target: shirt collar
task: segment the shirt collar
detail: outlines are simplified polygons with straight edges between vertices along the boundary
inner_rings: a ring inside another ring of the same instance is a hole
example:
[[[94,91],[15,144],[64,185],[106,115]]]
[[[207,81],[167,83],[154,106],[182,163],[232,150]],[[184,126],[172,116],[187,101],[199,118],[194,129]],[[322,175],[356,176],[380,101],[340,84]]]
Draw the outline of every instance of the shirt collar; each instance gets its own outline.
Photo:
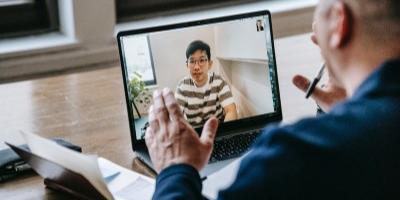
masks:
[[[400,75],[400,58],[396,58],[398,59],[389,60],[380,65],[376,70],[372,72],[370,76],[365,80],[363,82],[354,93],[353,98],[359,98],[365,96],[382,94],[387,92],[392,93],[396,91],[400,92],[400,83],[399,79]]]

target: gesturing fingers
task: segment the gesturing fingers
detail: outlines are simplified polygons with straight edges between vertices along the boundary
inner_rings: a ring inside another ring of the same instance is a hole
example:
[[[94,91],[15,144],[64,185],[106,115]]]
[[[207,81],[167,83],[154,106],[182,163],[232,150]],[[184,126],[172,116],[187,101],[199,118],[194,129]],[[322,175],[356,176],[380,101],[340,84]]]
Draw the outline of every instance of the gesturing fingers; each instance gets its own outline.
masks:
[[[147,127],[145,134],[145,141],[146,145],[150,151],[154,151],[155,146],[154,139],[156,134],[154,133],[159,130],[159,126],[158,122],[155,118],[153,110],[153,106],[151,106],[149,110],[149,127]]]
[[[215,136],[217,131],[218,125],[218,121],[215,117],[211,117],[206,123],[203,128],[203,130],[201,134],[200,140],[202,144],[210,147],[213,145]]]
[[[153,130],[158,131],[159,129],[159,123],[156,117],[154,111],[154,107],[152,106],[154,105],[150,106],[148,113],[149,111],[149,124],[152,129]]]
[[[161,128],[166,128],[167,124],[169,120],[168,109],[167,111],[163,97],[163,96],[160,91],[156,90],[153,94],[154,103],[153,108],[153,113],[158,121]]]
[[[169,88],[165,88],[163,91],[163,95],[165,103],[166,106],[169,114],[170,119],[174,121],[178,121],[178,120],[183,118],[183,115],[179,105],[178,104],[175,98],[173,93]]]
[[[336,86],[330,79],[327,84],[323,87],[316,87],[313,92],[311,96],[321,108],[325,111],[329,111],[332,107],[335,104],[345,99],[346,97],[346,91],[342,88],[338,86]],[[300,75],[296,75],[292,80],[295,86],[304,92],[306,92],[307,89],[310,83],[310,81],[305,77]]]
[[[145,136],[145,140],[146,146],[149,148],[147,149],[152,149],[154,142],[154,132],[153,134],[154,130],[153,132],[152,127],[148,127],[146,130]]]
[[[308,87],[310,83],[310,82],[306,77],[299,75],[295,75],[292,81],[295,86],[304,92],[306,92]],[[321,88],[316,87],[313,92],[311,96],[317,103],[321,102],[326,95],[326,93],[320,89]]]

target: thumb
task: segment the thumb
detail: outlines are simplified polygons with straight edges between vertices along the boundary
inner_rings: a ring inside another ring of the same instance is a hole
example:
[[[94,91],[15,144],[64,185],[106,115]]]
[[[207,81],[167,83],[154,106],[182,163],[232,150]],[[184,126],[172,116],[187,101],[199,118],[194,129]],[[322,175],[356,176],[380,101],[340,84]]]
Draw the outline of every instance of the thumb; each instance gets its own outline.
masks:
[[[304,92],[306,92],[308,87],[310,83],[310,81],[305,77],[301,75],[295,75],[292,80],[293,83],[296,87]]]
[[[203,128],[202,133],[200,138],[200,142],[206,145],[212,145],[214,141],[215,136],[217,131],[218,125],[218,120],[214,117],[212,117],[206,122]]]
[[[296,87],[304,92],[306,92],[310,83],[310,80],[305,77],[301,75],[295,75],[292,80],[293,83]],[[314,100],[318,102],[322,101],[325,95],[324,90],[323,92],[320,88],[316,87],[313,92],[311,96]]]

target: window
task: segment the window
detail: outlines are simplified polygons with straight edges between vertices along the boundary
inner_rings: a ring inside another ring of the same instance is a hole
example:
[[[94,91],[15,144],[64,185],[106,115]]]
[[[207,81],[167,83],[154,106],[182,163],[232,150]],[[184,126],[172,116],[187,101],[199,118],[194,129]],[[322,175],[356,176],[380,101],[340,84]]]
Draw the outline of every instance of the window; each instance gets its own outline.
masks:
[[[55,31],[59,31],[58,6],[57,0],[0,0],[0,38],[15,37],[25,35],[37,34]]]
[[[207,0],[203,1],[191,0],[138,0],[116,0],[117,18],[117,22],[125,22],[130,20],[139,18],[147,16],[153,16],[157,14],[165,13],[173,11],[183,11],[188,8],[193,9],[199,9],[208,7],[213,6],[218,6],[230,4],[234,4],[246,2],[255,1],[256,0]]]
[[[139,75],[142,81],[144,81],[146,85],[155,85],[156,81],[154,68],[152,55],[151,53],[150,44],[148,36],[133,36],[129,37],[124,37],[122,43],[123,43],[124,53],[126,55],[125,60],[126,67],[128,71],[127,72],[130,81],[135,75]]]

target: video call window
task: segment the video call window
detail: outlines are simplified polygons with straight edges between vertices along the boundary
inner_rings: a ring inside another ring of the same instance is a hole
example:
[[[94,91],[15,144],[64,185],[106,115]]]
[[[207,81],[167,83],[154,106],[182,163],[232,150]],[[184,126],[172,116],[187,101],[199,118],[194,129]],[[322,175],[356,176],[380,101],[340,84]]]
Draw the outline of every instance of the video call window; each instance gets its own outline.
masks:
[[[153,85],[144,87],[142,91],[132,91],[137,94],[131,101],[133,112],[137,139],[143,138],[148,122],[148,108],[151,104],[151,94],[154,89],[170,88],[175,92],[175,96],[187,121],[196,128],[201,126],[212,116],[217,117],[222,123],[276,112],[277,99],[275,63],[272,45],[269,20],[267,16],[261,16],[218,23],[158,32],[142,35],[122,36],[123,61],[126,67],[126,73],[128,80],[128,88],[136,88],[133,84],[148,83],[154,80]],[[150,101],[137,100],[146,96],[150,97]],[[142,81],[131,81],[140,76]]]

